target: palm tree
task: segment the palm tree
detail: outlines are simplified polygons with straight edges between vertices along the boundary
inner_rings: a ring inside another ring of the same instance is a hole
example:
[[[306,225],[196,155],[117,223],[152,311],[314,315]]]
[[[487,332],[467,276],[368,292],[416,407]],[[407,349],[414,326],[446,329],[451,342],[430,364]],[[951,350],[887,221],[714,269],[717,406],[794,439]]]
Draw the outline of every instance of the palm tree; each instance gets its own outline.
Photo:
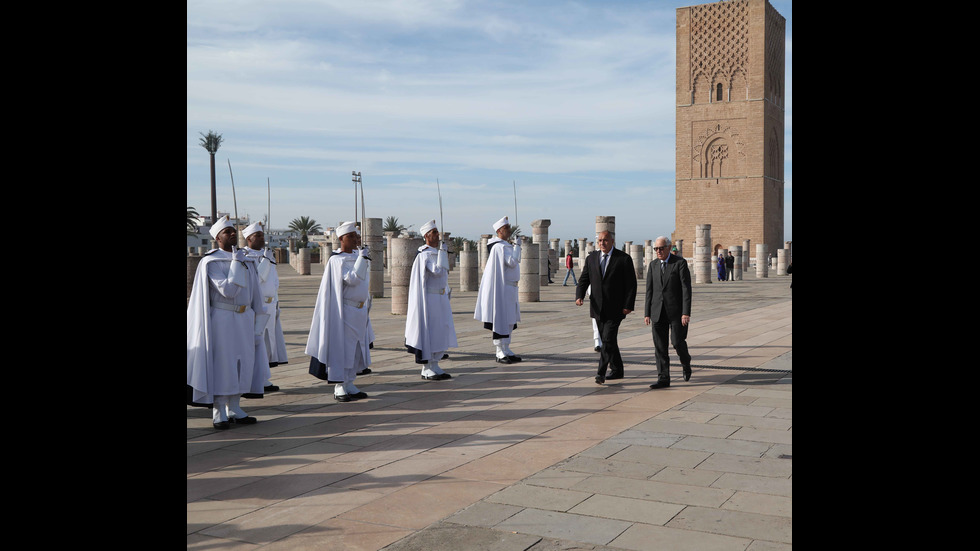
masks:
[[[308,233],[317,233],[322,232],[322,226],[314,220],[306,216],[302,216],[290,222],[289,229],[301,233],[301,247],[305,248],[308,244]]]
[[[212,223],[217,222],[216,197],[215,155],[222,141],[222,136],[210,130],[207,135],[200,133],[202,137],[200,141],[201,146],[205,148],[210,153],[211,199],[211,217]]]
[[[386,218],[382,231],[387,232],[393,232],[397,235],[401,233],[406,227],[398,223],[398,217],[390,216]]]
[[[189,206],[187,208],[187,235],[197,235],[197,219],[199,215],[193,207]]]

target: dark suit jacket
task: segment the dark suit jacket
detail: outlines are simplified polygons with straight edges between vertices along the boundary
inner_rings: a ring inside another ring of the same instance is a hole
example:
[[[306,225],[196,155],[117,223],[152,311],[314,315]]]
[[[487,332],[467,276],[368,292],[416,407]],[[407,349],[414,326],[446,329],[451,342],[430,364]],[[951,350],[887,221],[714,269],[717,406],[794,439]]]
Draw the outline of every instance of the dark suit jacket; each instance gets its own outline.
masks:
[[[659,321],[662,306],[666,306],[667,315],[671,321],[679,321],[682,315],[690,315],[692,303],[691,275],[686,260],[682,257],[671,254],[667,260],[663,282],[661,278],[661,261],[657,259],[650,263],[647,269],[646,282],[645,312],[643,317],[650,317],[652,322]]]
[[[587,288],[592,285],[590,297],[590,317],[605,320],[624,319],[623,309],[634,310],[637,287],[636,275],[631,256],[622,251],[614,248],[610,252],[604,278],[600,269],[601,251],[597,250],[588,255],[576,288],[576,298],[584,299]]]

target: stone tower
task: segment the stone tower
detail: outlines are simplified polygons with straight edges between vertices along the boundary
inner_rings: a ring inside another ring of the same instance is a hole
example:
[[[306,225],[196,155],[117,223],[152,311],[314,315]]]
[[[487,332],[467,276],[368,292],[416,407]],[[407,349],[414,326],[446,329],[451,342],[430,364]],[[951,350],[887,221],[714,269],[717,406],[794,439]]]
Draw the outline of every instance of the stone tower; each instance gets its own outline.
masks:
[[[729,0],[676,9],[676,170],[675,229],[671,240],[694,244],[697,225],[711,224],[713,242],[723,249],[750,239],[751,244],[767,244],[770,251],[783,247],[784,215],[784,147],[785,19],[765,0]]]

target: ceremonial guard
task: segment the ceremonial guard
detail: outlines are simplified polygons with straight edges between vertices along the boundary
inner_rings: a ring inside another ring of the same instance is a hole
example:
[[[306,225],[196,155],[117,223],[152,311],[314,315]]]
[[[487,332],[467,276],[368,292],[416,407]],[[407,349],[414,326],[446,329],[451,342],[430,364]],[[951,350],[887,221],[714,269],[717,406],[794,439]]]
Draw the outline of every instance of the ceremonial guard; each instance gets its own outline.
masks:
[[[474,314],[474,318],[483,322],[485,328],[492,331],[492,341],[496,350],[496,362],[511,364],[522,360],[510,350],[511,335],[520,319],[520,313],[518,301],[518,286],[520,278],[520,264],[521,248],[519,244],[512,244],[508,241],[513,231],[506,216],[492,225],[497,236],[488,241],[488,256],[480,285]]]
[[[358,237],[355,222],[346,222],[336,229],[341,245],[340,252],[331,256],[324,271],[315,305],[306,351],[311,357],[309,372],[316,377],[335,384],[334,397],[337,401],[344,402],[369,397],[353,384],[357,373],[370,365],[368,304],[370,296],[369,280],[370,276],[369,249],[357,249]]]
[[[242,233],[246,242],[245,254],[255,261],[259,279],[263,301],[269,316],[263,334],[263,340],[268,355],[269,367],[273,368],[280,364],[288,363],[288,358],[286,352],[278,299],[279,281],[274,258],[271,251],[266,247],[262,222],[255,222],[244,229]],[[273,384],[269,379],[264,386],[265,393],[278,391],[279,387]]]
[[[212,404],[213,426],[218,429],[228,429],[230,423],[251,424],[257,421],[240,408],[241,394],[263,395],[264,382],[269,378],[267,354],[262,336],[268,316],[262,299],[256,265],[241,249],[235,250],[237,231],[226,215],[216,222],[209,231],[220,247],[206,253],[197,268],[187,309],[187,369],[188,401],[194,405]]]
[[[440,233],[436,226],[436,221],[432,220],[419,229],[427,244],[420,247],[412,267],[409,287],[408,304],[405,332],[406,349],[415,356],[415,362],[422,365],[421,378],[428,380],[450,380],[451,376],[439,367],[438,362],[450,347],[458,347],[450,303],[450,289],[448,283],[449,262],[446,243],[440,244]]]

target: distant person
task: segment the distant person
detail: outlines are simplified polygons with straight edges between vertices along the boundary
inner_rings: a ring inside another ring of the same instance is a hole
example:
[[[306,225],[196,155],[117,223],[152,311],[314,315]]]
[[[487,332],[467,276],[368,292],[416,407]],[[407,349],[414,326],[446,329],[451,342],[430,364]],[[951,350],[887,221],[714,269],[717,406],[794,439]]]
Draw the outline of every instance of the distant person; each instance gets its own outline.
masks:
[[[520,269],[521,247],[519,242],[511,243],[512,229],[506,216],[492,224],[496,235],[488,241],[488,256],[479,289],[473,318],[483,322],[485,328],[491,331],[493,344],[496,350],[495,362],[509,364],[521,361],[521,357],[514,354],[509,347],[512,334],[520,320],[518,285],[520,278]]]
[[[655,240],[654,249],[658,259],[651,262],[647,268],[645,308],[644,321],[647,326],[653,324],[653,336],[658,377],[657,382],[649,386],[653,389],[670,387],[668,344],[668,336],[681,361],[685,381],[691,380],[691,358],[686,341],[690,320],[692,301],[691,275],[686,260],[668,252],[670,242],[668,238],[662,236]]]
[[[449,349],[458,347],[450,303],[449,272],[449,260],[446,244],[440,241],[440,235],[434,219],[421,226],[420,231],[426,244],[419,248],[411,270],[405,331],[405,341],[408,352],[414,354],[416,363],[422,365],[421,378],[427,380],[448,380],[452,376],[440,368],[438,363]]]
[[[726,278],[726,264],[724,254],[719,250],[717,257],[717,273],[718,281],[724,281]]]
[[[631,257],[623,251],[615,248],[615,235],[609,231],[601,231],[595,238],[600,249],[588,254],[576,288],[576,305],[582,305],[587,288],[591,285],[590,304],[590,316],[596,320],[601,340],[600,357],[595,382],[602,385],[606,380],[620,379],[624,377],[624,365],[618,343],[618,333],[620,325],[627,315],[633,311],[637,287],[636,276]],[[607,367],[611,373],[606,375]]]
[[[787,274],[792,274],[792,263],[791,263],[787,266],[786,271]],[[790,287],[792,290],[792,280],[791,283]]]
[[[268,354],[269,366],[273,368],[279,365],[288,363],[288,358],[285,347],[284,336],[281,324],[278,295],[279,287],[279,280],[275,262],[272,252],[266,246],[262,222],[255,222],[244,229],[242,233],[246,242],[245,254],[255,261],[259,279],[263,302],[267,310],[268,317],[263,332],[264,345]],[[271,378],[265,383],[264,392],[268,393],[278,391],[279,387],[273,384]],[[253,396],[246,394],[246,398]]]
[[[368,257],[369,249],[356,249],[358,241],[357,229],[354,222],[345,222],[336,229],[341,244],[340,252],[331,256],[325,268],[316,299],[306,352],[311,357],[309,373],[317,378],[334,384],[334,399],[340,402],[348,402],[369,397],[354,385],[357,373],[370,365],[368,303],[370,296],[369,290],[370,264]]]
[[[255,262],[247,257],[243,249],[235,250],[237,232],[227,215],[218,220],[209,231],[219,247],[205,254],[197,268],[187,308],[187,370],[188,404],[199,406],[211,405],[214,429],[228,429],[231,424],[253,424],[258,421],[240,408],[240,397],[247,393],[261,396],[269,376],[269,368],[261,332],[265,322],[256,325],[256,317],[265,314]]]
[[[563,281],[563,286],[566,286],[567,282],[567,279],[571,276],[573,280],[573,284],[577,284],[575,276],[573,272],[573,268],[574,264],[572,252],[568,251],[565,258],[566,275]]]
[[[726,281],[734,281],[734,267],[735,259],[730,250],[725,258],[726,268]]]

